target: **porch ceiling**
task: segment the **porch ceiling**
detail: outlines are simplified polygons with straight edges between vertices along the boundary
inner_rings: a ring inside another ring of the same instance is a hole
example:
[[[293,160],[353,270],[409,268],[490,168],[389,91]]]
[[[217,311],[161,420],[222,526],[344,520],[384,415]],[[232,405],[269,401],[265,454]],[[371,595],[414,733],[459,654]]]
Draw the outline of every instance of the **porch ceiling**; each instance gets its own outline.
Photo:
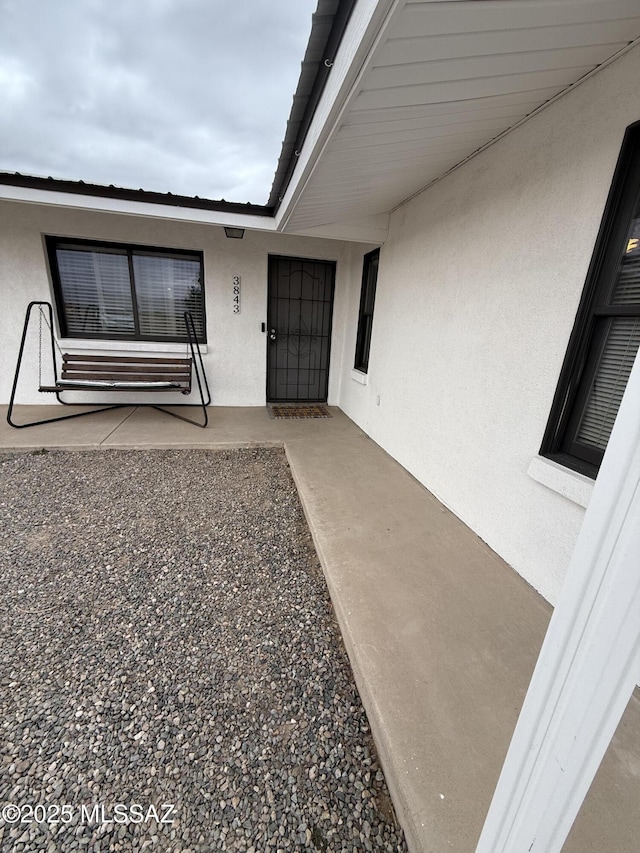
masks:
[[[347,79],[339,92],[324,92],[334,103],[318,107],[311,129],[278,215],[281,230],[314,233],[340,223],[352,225],[389,212],[624,49],[640,36],[640,2],[634,0],[401,0],[370,4],[369,45],[354,80]],[[349,28],[360,23],[351,19],[333,67],[339,72],[340,53],[350,50]],[[355,52],[349,63],[353,69],[359,56]]]

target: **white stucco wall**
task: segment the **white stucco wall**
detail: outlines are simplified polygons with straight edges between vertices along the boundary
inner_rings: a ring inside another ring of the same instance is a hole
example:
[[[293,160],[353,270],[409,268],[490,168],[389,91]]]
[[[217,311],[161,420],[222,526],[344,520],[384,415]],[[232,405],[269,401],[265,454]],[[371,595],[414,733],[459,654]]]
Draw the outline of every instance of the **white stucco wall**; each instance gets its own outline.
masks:
[[[626,125],[640,119],[640,49],[633,50],[391,215],[389,238],[382,248],[369,372],[364,385],[352,377],[363,256],[372,246],[248,230],[242,241],[227,240],[221,227],[11,202],[0,202],[0,328],[3,369],[0,374],[0,402],[7,403],[26,304],[33,299],[52,299],[41,235],[51,234],[200,250],[204,251],[208,342],[206,363],[215,405],[264,405],[266,378],[266,341],[260,327],[266,316],[268,254],[337,260],[329,397],[460,517],[552,603],[556,599],[584,512],[581,505],[533,479],[527,472],[538,451]],[[18,402],[50,402],[36,393],[37,371],[34,359],[27,366]],[[232,314],[231,281],[234,274],[242,276],[242,314]],[[561,485],[561,472],[551,471],[548,480]],[[565,492],[585,492],[574,484]]]
[[[261,323],[266,322],[268,254],[278,254],[337,261],[331,361],[338,368],[330,370],[329,403],[337,403],[341,374],[345,294],[350,292],[347,281],[353,270],[360,273],[352,258],[354,246],[339,241],[297,237],[248,230],[242,240],[227,239],[221,227],[174,222],[108,213],[93,213],[21,202],[1,202],[0,207],[0,332],[3,366],[0,372],[0,402],[8,403],[26,306],[30,300],[52,300],[42,235],[49,234],[204,251],[208,351],[204,359],[212,393],[213,405],[236,406],[264,406],[266,397],[266,337],[261,330]],[[33,324],[30,347],[16,402],[25,403],[53,403],[55,398],[37,392],[37,324]],[[241,313],[236,316],[232,311],[232,278],[235,274],[242,277]],[[168,403],[168,393],[158,398]],[[177,394],[177,403],[185,399]]]
[[[636,48],[392,214],[389,237],[382,249],[367,386],[351,379],[360,286],[355,277],[349,297],[340,406],[366,431],[459,516],[551,602],[556,599],[584,512],[582,507],[529,477],[526,470],[538,452],[626,126],[640,118],[640,49]]]

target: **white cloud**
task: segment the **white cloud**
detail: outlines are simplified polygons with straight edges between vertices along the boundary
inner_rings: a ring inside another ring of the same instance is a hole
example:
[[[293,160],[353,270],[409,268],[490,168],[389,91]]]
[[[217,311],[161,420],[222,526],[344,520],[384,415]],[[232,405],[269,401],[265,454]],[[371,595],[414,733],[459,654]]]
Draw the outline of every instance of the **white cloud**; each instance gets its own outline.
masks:
[[[5,118],[0,129],[0,170],[12,171],[238,201],[264,202],[268,196],[310,29],[314,0],[139,0],[0,0],[0,112]]]
[[[33,80],[24,68],[21,62],[14,58],[10,57],[0,57],[0,90],[3,102],[8,111],[12,103],[19,103],[25,99],[28,95],[29,89],[33,87]]]

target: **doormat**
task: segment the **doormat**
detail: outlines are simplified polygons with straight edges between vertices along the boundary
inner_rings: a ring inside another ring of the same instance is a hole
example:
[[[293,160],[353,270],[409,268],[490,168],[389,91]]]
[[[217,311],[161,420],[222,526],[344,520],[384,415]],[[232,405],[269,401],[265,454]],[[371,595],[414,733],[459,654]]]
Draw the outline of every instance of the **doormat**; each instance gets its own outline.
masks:
[[[269,405],[270,416],[275,419],[298,419],[321,418],[328,418],[333,417],[326,407],[327,406],[315,404],[316,405]]]

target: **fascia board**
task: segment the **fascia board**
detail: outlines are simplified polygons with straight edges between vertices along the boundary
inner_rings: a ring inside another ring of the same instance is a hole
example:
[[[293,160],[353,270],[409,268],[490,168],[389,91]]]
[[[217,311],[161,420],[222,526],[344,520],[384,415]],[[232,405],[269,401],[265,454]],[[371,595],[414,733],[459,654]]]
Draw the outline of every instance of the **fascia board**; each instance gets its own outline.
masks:
[[[0,185],[0,199],[19,202],[124,215],[136,216],[189,223],[239,227],[254,230],[272,232],[276,230],[275,219],[270,216],[262,216],[184,207],[146,202],[139,202],[95,196],[90,196],[7,185]]]
[[[275,216],[277,230],[284,230],[297,202],[332,136],[339,126],[343,114],[357,93],[360,82],[370,66],[376,48],[383,40],[388,28],[407,0],[358,0],[350,18],[335,59],[332,73],[329,78],[312,122],[291,180]]]

